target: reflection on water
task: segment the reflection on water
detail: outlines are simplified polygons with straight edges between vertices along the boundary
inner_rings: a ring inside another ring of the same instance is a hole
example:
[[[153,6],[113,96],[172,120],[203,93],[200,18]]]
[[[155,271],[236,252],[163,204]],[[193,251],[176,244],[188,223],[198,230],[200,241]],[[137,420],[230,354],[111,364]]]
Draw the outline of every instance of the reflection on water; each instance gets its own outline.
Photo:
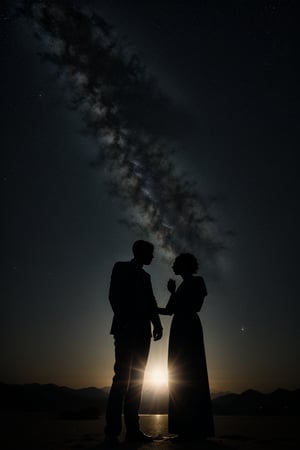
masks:
[[[155,436],[163,436],[168,435],[168,416],[165,414],[157,414],[153,415],[141,415],[141,424],[145,433],[148,434]]]

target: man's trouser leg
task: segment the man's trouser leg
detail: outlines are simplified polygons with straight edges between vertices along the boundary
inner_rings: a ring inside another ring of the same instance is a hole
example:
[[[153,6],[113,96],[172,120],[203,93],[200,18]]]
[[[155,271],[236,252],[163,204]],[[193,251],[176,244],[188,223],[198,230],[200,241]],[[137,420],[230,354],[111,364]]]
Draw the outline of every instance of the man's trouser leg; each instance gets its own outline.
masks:
[[[137,432],[139,429],[139,410],[141,399],[141,395],[143,384],[144,374],[150,347],[150,337],[135,337],[132,345],[133,349],[129,384],[125,398],[124,411],[124,418],[126,429],[128,434]]]
[[[108,400],[106,415],[106,425],[105,432],[106,436],[119,436],[122,428],[122,417],[123,401],[127,390],[129,379],[132,356],[131,340],[123,336],[115,336],[115,361],[114,370],[115,374],[113,380]]]

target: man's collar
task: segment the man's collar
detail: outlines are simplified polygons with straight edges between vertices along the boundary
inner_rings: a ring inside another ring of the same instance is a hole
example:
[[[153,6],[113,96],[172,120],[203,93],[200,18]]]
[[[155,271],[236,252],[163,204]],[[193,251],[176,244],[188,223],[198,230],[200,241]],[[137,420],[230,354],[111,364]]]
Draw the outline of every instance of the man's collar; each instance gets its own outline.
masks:
[[[143,265],[140,263],[134,258],[130,261],[137,269],[143,269]]]

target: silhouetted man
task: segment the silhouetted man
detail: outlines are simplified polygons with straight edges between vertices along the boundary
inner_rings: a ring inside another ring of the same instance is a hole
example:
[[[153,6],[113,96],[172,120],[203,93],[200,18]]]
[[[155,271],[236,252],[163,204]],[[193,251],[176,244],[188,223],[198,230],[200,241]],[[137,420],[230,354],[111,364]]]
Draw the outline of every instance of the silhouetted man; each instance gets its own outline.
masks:
[[[149,265],[153,258],[154,246],[150,243],[139,239],[133,245],[132,249],[134,257],[130,262],[117,262],[113,268],[109,293],[109,298],[114,314],[111,330],[115,341],[115,356],[114,375],[107,406],[105,435],[106,433],[106,443],[117,444],[122,426],[122,414],[123,410],[126,429],[126,441],[133,442],[147,442],[152,441],[151,437],[144,434],[139,427],[139,409],[145,369],[149,352],[151,337],[158,341],[162,336],[162,327],[157,311],[157,305],[152,288],[150,275],[143,269],[143,265]],[[153,326],[153,334],[151,330],[151,322]]]

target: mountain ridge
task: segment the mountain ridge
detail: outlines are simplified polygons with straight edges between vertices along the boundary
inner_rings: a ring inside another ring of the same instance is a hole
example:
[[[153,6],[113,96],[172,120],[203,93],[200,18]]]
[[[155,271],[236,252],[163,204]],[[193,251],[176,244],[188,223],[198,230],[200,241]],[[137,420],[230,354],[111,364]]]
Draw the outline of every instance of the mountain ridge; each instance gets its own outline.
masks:
[[[78,418],[83,419],[95,418],[105,413],[106,405],[109,392],[109,387],[98,388],[90,387],[76,389],[65,386],[59,386],[55,384],[42,384],[38,383],[24,384],[9,384],[0,382],[0,411],[48,412],[63,418]],[[269,393],[263,393],[257,390],[249,389],[239,394],[233,393],[212,393],[212,406],[214,415],[299,415],[300,395],[300,389],[292,390],[279,388]],[[168,390],[164,389],[144,387],[140,412],[147,414],[166,414],[168,409]]]

